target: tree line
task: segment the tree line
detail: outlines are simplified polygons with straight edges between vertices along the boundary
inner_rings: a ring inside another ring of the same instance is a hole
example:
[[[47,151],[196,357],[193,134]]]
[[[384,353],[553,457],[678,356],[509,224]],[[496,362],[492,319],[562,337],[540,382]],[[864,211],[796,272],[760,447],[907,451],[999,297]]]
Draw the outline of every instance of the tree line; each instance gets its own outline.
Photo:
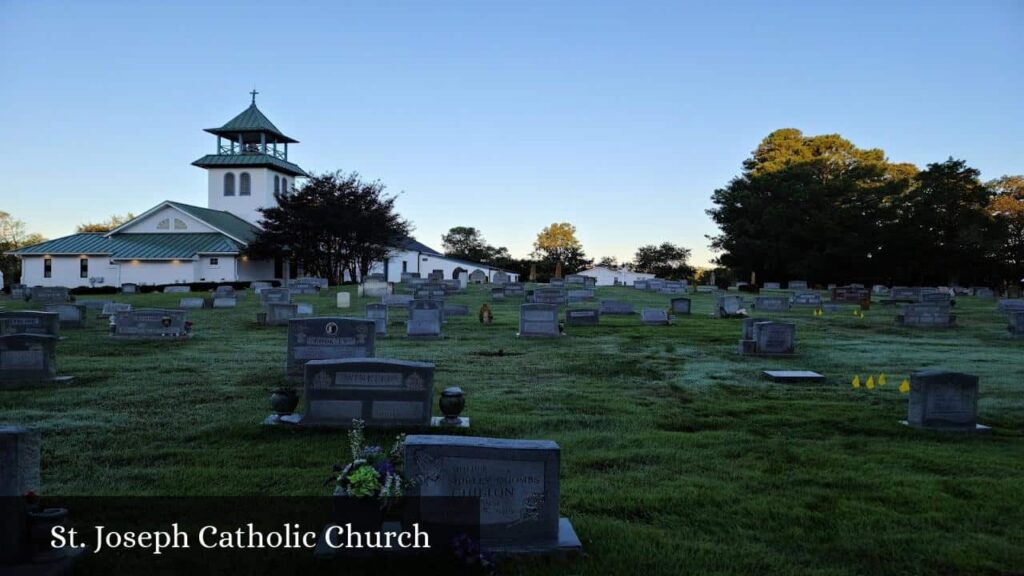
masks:
[[[717,263],[743,280],[754,273],[759,280],[783,281],[798,278],[822,284],[852,282],[917,285],[954,283],[997,285],[1006,280],[1019,280],[1024,273],[1024,176],[1008,176],[982,183],[979,171],[958,158],[929,164],[922,170],[911,164],[890,162],[880,149],[860,149],[839,135],[804,136],[798,129],[782,129],[769,134],[743,163],[742,172],[711,196],[715,206],[707,211],[721,232],[710,238],[712,248],[719,253]]]

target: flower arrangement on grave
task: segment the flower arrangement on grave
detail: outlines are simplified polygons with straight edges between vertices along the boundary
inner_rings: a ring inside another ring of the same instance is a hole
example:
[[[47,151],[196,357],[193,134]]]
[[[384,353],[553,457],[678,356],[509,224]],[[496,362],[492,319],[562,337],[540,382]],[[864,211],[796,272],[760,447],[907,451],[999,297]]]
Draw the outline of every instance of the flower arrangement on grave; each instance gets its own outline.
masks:
[[[386,450],[378,445],[366,445],[363,421],[357,419],[352,422],[352,427],[348,434],[348,440],[351,459],[347,464],[334,464],[332,476],[327,479],[326,485],[334,484],[333,495],[338,496],[345,496],[361,498],[380,498],[382,508],[389,506],[404,494],[406,482],[401,473],[402,463],[401,458],[404,445],[405,434],[398,435],[390,448]]]

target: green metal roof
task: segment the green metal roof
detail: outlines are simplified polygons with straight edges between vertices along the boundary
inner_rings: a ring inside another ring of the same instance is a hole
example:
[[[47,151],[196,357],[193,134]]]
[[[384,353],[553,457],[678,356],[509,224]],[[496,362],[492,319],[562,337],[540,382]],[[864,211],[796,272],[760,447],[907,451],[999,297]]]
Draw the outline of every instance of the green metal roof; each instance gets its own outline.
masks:
[[[106,236],[102,233],[81,233],[48,241],[11,252],[20,255],[105,255],[115,259],[159,260],[166,259],[191,259],[198,254],[215,253],[227,254],[240,252],[242,246],[221,233],[131,233]]]
[[[256,154],[209,154],[193,162],[192,165],[205,168],[250,167],[268,167],[295,176],[309,176],[306,172],[297,165],[267,154],[254,153]]]
[[[171,201],[165,202],[171,205],[217,229],[247,244],[253,240],[260,229],[247,221],[229,212],[195,206]]]
[[[299,142],[285,135],[252,103],[247,109],[219,128],[206,129],[207,132],[222,136],[230,137],[239,133],[254,132],[263,132],[275,136],[278,142],[298,143]]]

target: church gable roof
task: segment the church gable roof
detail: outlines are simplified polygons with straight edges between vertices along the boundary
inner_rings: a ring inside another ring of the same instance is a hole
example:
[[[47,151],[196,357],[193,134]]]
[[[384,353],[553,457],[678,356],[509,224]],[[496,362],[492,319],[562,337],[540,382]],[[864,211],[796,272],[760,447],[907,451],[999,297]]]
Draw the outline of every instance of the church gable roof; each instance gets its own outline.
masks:
[[[101,255],[116,259],[160,260],[191,259],[200,254],[234,254],[241,251],[242,246],[221,233],[127,233],[110,236],[100,233],[79,233],[19,249],[10,253],[24,256],[59,255],[71,256],[86,255]]]
[[[229,137],[238,133],[255,132],[263,132],[276,136],[279,142],[297,143],[299,142],[285,135],[252,103],[248,108],[219,128],[212,128],[204,130],[210,133]]]
[[[167,200],[161,203],[133,219],[106,233],[106,235],[111,237],[123,234],[130,234],[131,228],[160,210],[160,209],[168,206],[202,222],[214,230],[227,236],[232,240],[242,245],[246,245],[253,240],[258,232],[259,228],[245,220],[229,212],[190,205]],[[176,234],[187,235],[193,233],[180,232]]]

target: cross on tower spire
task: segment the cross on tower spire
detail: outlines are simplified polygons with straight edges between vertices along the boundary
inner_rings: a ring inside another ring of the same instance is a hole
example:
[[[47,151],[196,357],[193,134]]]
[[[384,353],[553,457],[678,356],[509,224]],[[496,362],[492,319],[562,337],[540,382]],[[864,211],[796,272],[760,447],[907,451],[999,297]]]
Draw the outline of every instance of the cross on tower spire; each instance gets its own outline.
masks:
[[[249,93],[252,95],[252,103],[254,106],[256,95],[260,93],[254,89],[254,90]]]

